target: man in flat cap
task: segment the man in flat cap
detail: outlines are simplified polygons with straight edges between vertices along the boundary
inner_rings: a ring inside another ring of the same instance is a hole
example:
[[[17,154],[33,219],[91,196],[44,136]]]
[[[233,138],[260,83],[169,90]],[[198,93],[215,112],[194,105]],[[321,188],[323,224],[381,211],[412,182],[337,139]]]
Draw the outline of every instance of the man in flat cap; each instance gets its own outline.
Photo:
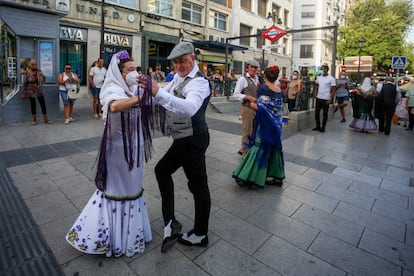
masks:
[[[172,81],[164,88],[159,87],[156,81],[152,81],[152,94],[156,102],[166,108],[166,134],[171,135],[173,139],[173,143],[166,153],[155,166],[155,173],[162,199],[162,210],[164,222],[164,236],[160,252],[165,252],[173,246],[177,240],[181,243],[190,246],[200,246],[204,247],[208,245],[208,226],[211,202],[207,179],[205,159],[205,153],[209,143],[209,132],[205,117],[205,113],[211,94],[211,90],[209,82],[199,70],[196,60],[192,43],[186,42],[180,42],[173,49],[167,58],[173,62],[176,73]],[[194,198],[195,211],[194,226],[190,231],[181,235],[182,226],[175,217],[174,208],[174,185],[172,176],[181,166],[188,180],[188,187]]]
[[[247,155],[249,141],[249,137],[252,136],[254,128],[254,122],[256,114],[256,110],[250,107],[250,102],[255,102],[257,97],[257,90],[260,83],[257,74],[256,75],[257,70],[260,66],[258,62],[254,60],[251,60],[246,63],[247,69],[245,76],[239,78],[236,84],[234,91],[233,97],[241,102],[242,135],[242,139],[241,148],[238,153],[243,156]]]

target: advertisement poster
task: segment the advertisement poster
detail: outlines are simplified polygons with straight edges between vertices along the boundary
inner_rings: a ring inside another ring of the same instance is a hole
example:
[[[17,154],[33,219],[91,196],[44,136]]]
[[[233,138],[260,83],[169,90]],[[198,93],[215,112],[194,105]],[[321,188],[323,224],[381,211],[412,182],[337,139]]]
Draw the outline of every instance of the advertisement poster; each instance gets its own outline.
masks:
[[[43,41],[41,42],[40,43],[40,62],[39,66],[43,73],[45,77],[45,81],[48,82],[52,82],[54,81],[53,72],[53,62],[54,64],[53,57],[53,42]]]

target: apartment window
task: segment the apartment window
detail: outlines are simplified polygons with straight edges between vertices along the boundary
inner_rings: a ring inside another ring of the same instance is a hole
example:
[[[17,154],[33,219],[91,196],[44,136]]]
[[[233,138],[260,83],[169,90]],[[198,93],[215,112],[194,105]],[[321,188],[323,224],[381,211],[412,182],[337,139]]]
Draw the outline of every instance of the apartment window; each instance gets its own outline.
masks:
[[[283,55],[287,55],[288,41],[288,39],[287,38],[283,38],[283,42],[284,46],[282,49],[282,51]]]
[[[241,0],[241,7],[250,11],[251,11],[251,5],[252,7],[251,0]]]
[[[241,24],[240,27],[240,36],[247,36],[251,35],[251,27],[244,25]],[[241,38],[240,40],[240,44],[243,45],[250,46],[250,38],[248,37],[246,38]]]
[[[284,15],[283,22],[285,26],[288,26],[289,20],[289,12],[288,10],[284,10]]]
[[[262,17],[267,17],[266,10],[266,4],[267,0],[258,0],[258,15]]]
[[[313,12],[308,11],[308,12],[303,11],[301,14],[301,17],[304,18],[314,18],[315,16],[315,12],[311,11]]]
[[[191,3],[186,2],[182,2],[182,18],[183,20],[198,24],[201,24],[202,16],[202,7]]]
[[[227,1],[225,0],[213,0],[211,1],[222,5],[227,6]]]
[[[227,15],[219,13],[220,12],[211,11],[210,14],[210,26],[212,26],[214,28],[225,31],[227,30]]]
[[[313,58],[313,45],[301,45],[300,48],[300,58]]]
[[[107,0],[108,3],[113,3],[118,5],[135,9],[137,8],[137,3],[136,5],[137,1],[135,0]]]
[[[147,11],[153,13],[165,16],[172,16],[173,4],[172,0],[148,0],[147,5]]]
[[[273,4],[272,7],[272,9],[273,17],[277,19],[280,17],[280,11],[281,7]]]

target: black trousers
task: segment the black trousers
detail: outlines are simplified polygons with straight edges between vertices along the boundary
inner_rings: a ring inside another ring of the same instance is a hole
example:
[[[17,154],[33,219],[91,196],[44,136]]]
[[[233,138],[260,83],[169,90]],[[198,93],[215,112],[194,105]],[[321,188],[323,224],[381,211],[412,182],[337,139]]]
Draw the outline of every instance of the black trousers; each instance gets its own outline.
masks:
[[[41,108],[42,113],[43,115],[47,114],[46,106],[44,96],[37,96],[37,99]],[[36,115],[36,97],[29,97],[31,108],[31,113],[32,115]]]
[[[390,134],[390,130],[391,126],[392,118],[395,111],[395,107],[394,105],[392,106],[382,106],[382,107],[379,113],[379,131],[384,131],[385,134]]]
[[[412,114],[412,109],[413,111],[414,107],[408,107],[408,111],[409,121],[408,128],[412,130],[413,130],[414,124],[414,114]]]
[[[316,125],[317,129],[321,127],[320,120],[320,111],[323,110],[323,118],[322,123],[322,128],[326,128],[325,127],[327,123],[328,115],[329,105],[327,102],[327,100],[316,98],[315,117]]]
[[[209,143],[209,133],[205,132],[204,134],[183,138],[175,140],[171,146],[155,167],[155,173],[162,199],[162,212],[165,225],[171,220],[175,220],[174,209],[174,186],[172,174],[182,167],[188,180],[188,187],[194,198],[195,211],[194,226],[194,230],[197,235],[206,235],[208,231],[208,226],[211,204],[211,200],[208,185],[205,158],[205,153]]]

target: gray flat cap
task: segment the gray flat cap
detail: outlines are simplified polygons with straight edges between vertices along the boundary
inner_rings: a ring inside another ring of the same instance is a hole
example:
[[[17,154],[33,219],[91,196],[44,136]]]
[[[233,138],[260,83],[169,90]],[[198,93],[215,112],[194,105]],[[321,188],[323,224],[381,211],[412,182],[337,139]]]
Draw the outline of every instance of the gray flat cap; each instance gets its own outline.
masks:
[[[393,77],[391,76],[386,76],[385,81],[392,81],[390,82],[394,81]]]
[[[194,47],[192,43],[190,42],[181,42],[175,46],[168,57],[167,58],[168,60],[172,60],[178,57],[186,54],[190,54],[194,53]]]
[[[247,60],[247,65],[249,65],[259,68],[260,66],[258,62],[254,60],[249,60],[248,62]]]

